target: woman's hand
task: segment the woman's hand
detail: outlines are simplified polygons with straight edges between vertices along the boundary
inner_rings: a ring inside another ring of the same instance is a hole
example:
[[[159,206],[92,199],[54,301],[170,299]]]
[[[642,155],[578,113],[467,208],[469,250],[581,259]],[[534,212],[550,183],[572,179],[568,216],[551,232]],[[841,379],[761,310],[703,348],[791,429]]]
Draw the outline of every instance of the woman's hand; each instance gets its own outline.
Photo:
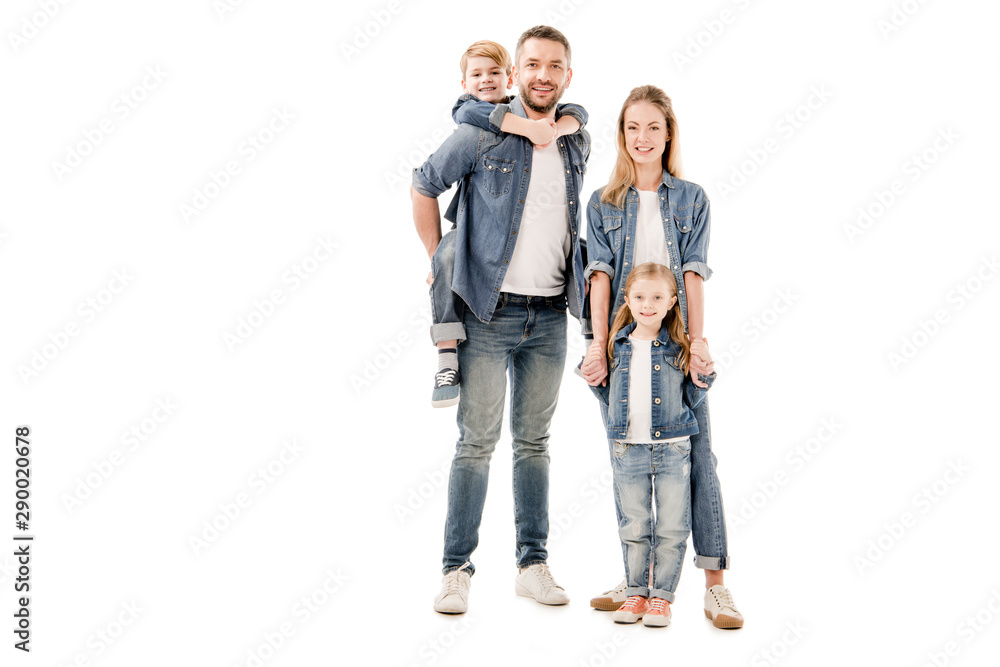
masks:
[[[714,363],[710,355],[708,348],[707,339],[694,339],[691,343],[690,365],[689,372],[693,383],[699,387],[706,388],[708,385],[698,379],[698,374],[709,375],[714,371]]]
[[[590,346],[585,356],[581,370],[585,379],[590,386],[606,385],[607,371],[607,358],[605,348],[599,341],[595,340]]]

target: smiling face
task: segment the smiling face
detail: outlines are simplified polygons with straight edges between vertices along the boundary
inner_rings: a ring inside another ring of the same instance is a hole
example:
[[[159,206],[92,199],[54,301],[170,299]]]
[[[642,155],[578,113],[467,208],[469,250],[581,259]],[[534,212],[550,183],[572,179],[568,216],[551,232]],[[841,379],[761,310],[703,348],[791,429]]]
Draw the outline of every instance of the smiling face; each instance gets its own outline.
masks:
[[[639,327],[647,331],[659,330],[662,322],[676,301],[676,297],[670,284],[662,278],[651,277],[638,279],[634,281],[626,296],[625,301]]]
[[[506,91],[512,87],[512,79],[506,73],[503,67],[487,56],[473,56],[468,58],[465,76],[462,82],[463,90],[481,100],[495,104],[503,101],[506,96]]]
[[[626,109],[624,115],[624,133],[625,147],[633,161],[638,165],[651,163],[660,164],[669,136],[666,117],[661,109],[655,105],[648,102],[637,102]]]
[[[514,81],[518,86],[521,99],[525,107],[539,114],[548,114],[553,111],[572,79],[572,71],[568,66],[568,60],[565,47],[559,42],[547,39],[529,38],[521,46],[518,63],[514,66]]]

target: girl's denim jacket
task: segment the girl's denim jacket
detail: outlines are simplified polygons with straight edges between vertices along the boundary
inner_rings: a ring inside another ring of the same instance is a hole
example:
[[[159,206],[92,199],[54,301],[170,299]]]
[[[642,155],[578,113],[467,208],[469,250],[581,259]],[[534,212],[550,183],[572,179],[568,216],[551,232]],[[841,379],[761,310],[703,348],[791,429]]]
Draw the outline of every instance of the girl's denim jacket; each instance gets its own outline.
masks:
[[[698,388],[677,364],[677,356],[682,347],[670,338],[665,324],[656,339],[651,342],[651,404],[652,425],[649,436],[654,440],[693,435],[699,432],[694,410],[705,398],[708,388]],[[633,322],[620,330],[614,338],[614,355],[609,371],[609,381],[607,386],[591,386],[592,390],[607,408],[607,438],[615,440],[624,440],[628,430],[629,375],[631,365],[632,345],[628,338],[637,325]],[[714,372],[708,376],[699,374],[699,378],[710,387],[717,376]]]

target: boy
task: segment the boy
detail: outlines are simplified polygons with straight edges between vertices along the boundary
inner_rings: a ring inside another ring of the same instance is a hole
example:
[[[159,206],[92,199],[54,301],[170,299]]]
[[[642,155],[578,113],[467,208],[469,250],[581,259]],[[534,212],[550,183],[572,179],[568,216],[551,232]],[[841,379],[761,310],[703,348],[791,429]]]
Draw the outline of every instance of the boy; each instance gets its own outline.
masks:
[[[461,83],[464,93],[456,102],[452,111],[456,123],[469,123],[492,132],[505,132],[526,137],[539,148],[545,148],[558,137],[577,132],[587,123],[587,112],[578,105],[564,104],[557,106],[557,121],[529,120],[509,112],[507,90],[513,87],[511,58],[503,45],[483,39],[471,45],[461,57],[460,66],[463,76]],[[438,365],[432,395],[432,406],[447,407],[458,403],[460,390],[460,376],[456,344],[466,338],[461,316],[462,302],[451,290],[455,251],[455,233],[450,230],[441,240],[432,259],[432,268],[427,280],[430,285],[432,312],[431,338],[438,349]],[[446,219],[457,225],[459,210],[462,204],[464,183],[460,185],[445,215]]]

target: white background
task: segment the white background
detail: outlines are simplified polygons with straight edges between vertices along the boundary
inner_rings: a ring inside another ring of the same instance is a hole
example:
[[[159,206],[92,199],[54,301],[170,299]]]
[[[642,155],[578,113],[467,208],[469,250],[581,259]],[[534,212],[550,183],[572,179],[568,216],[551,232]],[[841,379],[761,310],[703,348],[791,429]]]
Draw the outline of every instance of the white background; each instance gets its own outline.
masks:
[[[2,462],[0,588],[4,664],[321,665],[373,657],[378,665],[609,664],[651,659],[684,664],[929,664],[981,665],[998,650],[1000,576],[996,572],[996,428],[997,225],[994,198],[997,146],[997,6],[983,2],[713,2],[504,2],[495,13],[464,2],[244,2],[232,8],[211,1],[50,3],[7,1],[3,10],[0,262]],[[584,194],[604,184],[614,162],[610,131],[630,88],[652,82],[672,96],[680,123],[685,177],[704,186],[714,204],[706,331],[722,376],[712,392],[713,437],[730,525],[730,586],[747,621],[740,632],[716,631],[701,614],[702,575],[687,561],[670,629],[616,626],[587,599],[618,582],[622,571],[599,411],[582,382],[570,372],[583,348],[574,334],[552,434],[550,566],[573,602],[553,609],[516,596],[508,434],[497,448],[467,617],[435,615],[445,510],[445,473],[457,434],[453,411],[428,406],[435,356],[427,335],[427,259],[411,224],[408,175],[453,128],[448,113],[459,90],[458,56],[475,39],[496,39],[513,51],[519,32],[543,21],[561,28],[572,42],[574,79],[564,98],[587,106],[594,143]],[[13,650],[14,427],[32,429],[31,655]],[[264,132],[277,110],[295,117],[277,133]],[[223,188],[211,185],[230,160],[240,168]],[[861,207],[874,214],[852,237]],[[210,199],[185,220],[198,191]],[[303,282],[290,279],[295,267],[312,271]],[[268,142],[250,157],[249,136]]]

